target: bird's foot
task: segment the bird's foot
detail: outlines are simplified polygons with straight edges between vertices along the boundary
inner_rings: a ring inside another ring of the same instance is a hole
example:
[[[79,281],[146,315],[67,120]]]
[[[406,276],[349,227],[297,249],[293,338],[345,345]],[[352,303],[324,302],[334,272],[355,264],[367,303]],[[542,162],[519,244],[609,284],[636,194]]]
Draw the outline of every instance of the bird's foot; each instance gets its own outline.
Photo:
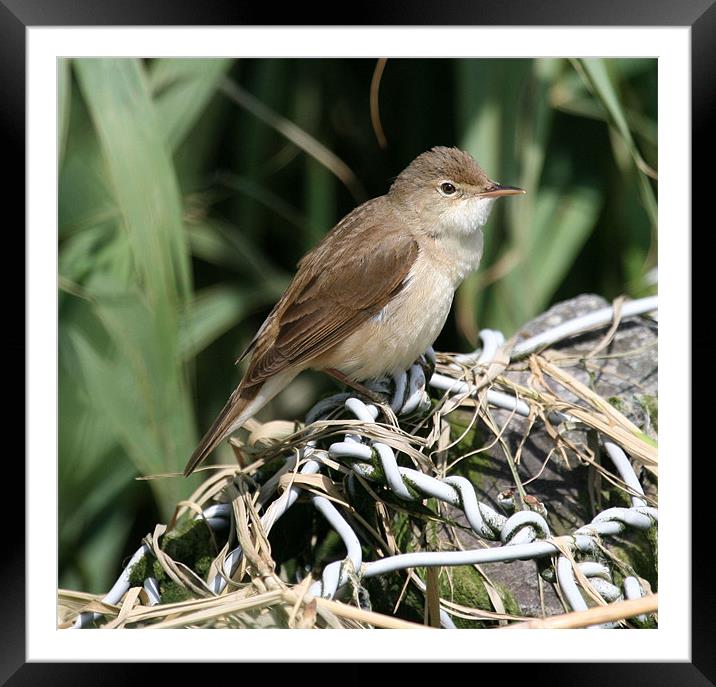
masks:
[[[435,352],[431,345],[416,361],[416,364],[420,365],[423,370],[423,372],[428,383],[435,371],[437,361]]]
[[[430,398],[427,392],[427,384],[434,372],[436,360],[434,352],[431,346],[407,371],[400,371],[388,377],[384,377],[368,380],[364,383],[357,382],[338,370],[333,368],[324,370],[330,376],[354,390],[369,401],[380,405],[388,404],[396,415],[408,415],[416,411],[427,412],[431,406]]]
[[[427,384],[432,374],[432,369],[424,366],[423,361],[419,359],[404,373],[395,376],[395,392],[391,406],[398,415],[409,415],[415,412],[423,414],[429,411],[431,407],[431,401],[427,389]]]
[[[382,404],[386,402],[385,397],[371,388],[352,379],[338,370],[333,368],[325,369],[325,371],[328,375],[356,391],[374,403]]]

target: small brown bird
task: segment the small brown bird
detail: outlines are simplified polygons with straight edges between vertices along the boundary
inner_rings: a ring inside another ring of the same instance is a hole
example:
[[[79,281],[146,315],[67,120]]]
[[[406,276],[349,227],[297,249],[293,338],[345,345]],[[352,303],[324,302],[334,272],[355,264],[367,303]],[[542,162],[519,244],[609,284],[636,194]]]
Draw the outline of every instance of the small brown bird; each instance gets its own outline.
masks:
[[[395,180],[387,194],[368,201],[347,214],[299,263],[297,274],[237,363],[251,352],[250,364],[241,382],[188,461],[184,474],[189,475],[222,441],[243,424],[306,368],[323,370],[343,379],[358,382],[405,370],[434,342],[444,325],[457,287],[479,264],[483,250],[483,229],[496,197],[524,193],[522,189],[493,182],[469,154],[456,148],[436,147],[418,156]]]

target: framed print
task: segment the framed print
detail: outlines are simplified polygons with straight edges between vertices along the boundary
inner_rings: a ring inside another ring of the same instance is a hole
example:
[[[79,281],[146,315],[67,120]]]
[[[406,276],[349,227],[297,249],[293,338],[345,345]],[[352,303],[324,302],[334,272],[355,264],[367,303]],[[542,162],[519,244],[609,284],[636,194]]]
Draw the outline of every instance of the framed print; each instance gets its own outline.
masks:
[[[709,515],[691,516],[708,468],[691,456],[690,361],[690,277],[709,273],[691,266],[691,217],[711,177],[691,170],[709,151],[716,13],[710,1],[608,7],[586,3],[471,5],[461,2],[372,10],[355,25],[335,25],[333,8],[307,14],[291,9],[278,27],[263,8],[92,4],[2,2],[0,14],[8,169],[8,197],[26,220],[26,465],[8,460],[13,493],[26,493],[26,539],[10,537],[6,554],[3,670],[8,684],[76,678],[82,663],[132,661],[497,661],[520,663],[532,680],[544,662],[573,680],[708,684],[716,672],[710,642],[713,606],[705,560]],[[495,226],[467,241],[457,227]],[[575,320],[580,324],[556,340],[549,336]],[[235,605],[218,613],[222,595]],[[410,288],[428,273],[412,301]]]

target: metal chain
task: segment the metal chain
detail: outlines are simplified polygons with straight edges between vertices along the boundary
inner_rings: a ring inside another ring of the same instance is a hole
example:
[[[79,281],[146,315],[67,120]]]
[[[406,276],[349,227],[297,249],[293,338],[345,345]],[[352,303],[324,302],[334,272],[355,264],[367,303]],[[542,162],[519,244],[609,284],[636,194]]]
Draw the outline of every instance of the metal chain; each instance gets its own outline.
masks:
[[[572,535],[553,540],[545,517],[534,511],[520,511],[507,517],[477,499],[474,487],[465,477],[451,476],[439,479],[413,469],[399,466],[393,448],[380,442],[367,443],[354,433],[347,433],[343,440],[330,445],[327,452],[317,449],[314,442],[308,442],[299,452],[300,473],[304,475],[319,473],[326,457],[344,464],[356,474],[387,487],[399,498],[409,501],[432,497],[461,509],[474,532],[483,539],[500,542],[501,546],[469,550],[404,553],[364,563],[359,538],[333,503],[323,496],[311,494],[311,502],[340,536],[346,549],[345,559],[326,565],[321,576],[309,589],[309,594],[332,598],[346,583],[359,584],[361,579],[419,566],[444,566],[533,559],[557,555],[556,577],[568,603],[573,610],[583,610],[588,607],[577,584],[572,563],[560,548],[565,546],[575,553],[586,554],[586,559],[577,564],[580,572],[607,604],[623,598],[631,599],[641,597],[644,592],[636,576],[626,576],[622,591],[614,584],[609,566],[589,558],[597,556],[601,537],[619,535],[628,527],[647,530],[658,521],[658,510],[647,505],[642,487],[624,451],[612,441],[605,441],[604,445],[620,476],[632,493],[630,508],[610,508],[601,512],[588,524],[575,530]],[[407,415],[430,407],[423,367],[415,363],[409,370],[394,376],[390,407],[398,416]],[[563,324],[524,342],[515,349],[520,356],[570,335],[608,323],[613,315],[612,309],[606,308]],[[378,408],[346,393],[332,396],[317,403],[307,414],[306,423],[310,424],[342,406],[356,418],[366,423],[376,422]],[[462,365],[488,365],[505,339],[500,332],[482,330],[482,348],[475,352],[454,358]],[[267,533],[297,500],[302,490],[300,486],[293,485],[268,506],[260,521]],[[144,543],[132,557],[115,584],[103,599],[106,604],[117,604],[128,589],[131,568],[151,550]],[[217,595],[222,592],[241,561],[242,547],[235,547],[225,558],[222,572],[208,581],[208,587]],[[529,404],[502,392],[487,390],[487,403],[525,417],[530,414]],[[214,504],[199,514],[214,531],[231,525],[232,509],[230,504]],[[462,394],[475,392],[471,384],[434,372],[428,383],[436,390]],[[622,317],[656,310],[656,298],[632,302],[622,308]],[[150,577],[143,582],[150,606],[161,602],[157,580]],[[86,612],[79,615],[73,627],[84,627],[103,616],[98,613]],[[445,627],[455,627],[445,609],[441,609],[441,624]],[[436,355],[430,348],[424,356],[434,364]],[[385,383],[378,383],[376,388],[385,391]]]

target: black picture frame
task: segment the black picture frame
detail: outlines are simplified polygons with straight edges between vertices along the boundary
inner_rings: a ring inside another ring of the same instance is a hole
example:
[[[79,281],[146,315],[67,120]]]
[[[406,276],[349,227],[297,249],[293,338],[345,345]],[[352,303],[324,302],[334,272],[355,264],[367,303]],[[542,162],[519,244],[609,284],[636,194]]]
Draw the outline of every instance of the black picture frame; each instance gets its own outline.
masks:
[[[714,149],[709,115],[716,112],[716,5],[713,0],[550,0],[504,0],[500,3],[477,0],[448,0],[443,2],[381,3],[347,16],[344,7],[337,3],[286,4],[280,11],[280,25],[349,25],[676,26],[691,27],[692,113],[692,140],[700,143],[692,148],[692,217],[711,197],[712,173],[696,173]],[[216,0],[159,2],[147,0],[125,0],[121,3],[104,0],[0,0],[0,65],[2,149],[6,169],[14,171],[5,180],[6,201],[17,220],[7,225],[5,249],[24,254],[24,239],[17,228],[24,223],[25,150],[24,145],[26,28],[40,26],[165,25],[275,25],[277,10],[268,4],[220,2]],[[700,517],[692,514],[692,600],[691,663],[512,664],[508,677],[511,682],[541,678],[551,684],[707,685],[716,683],[716,657],[714,637],[716,602],[707,546],[695,543],[707,542],[712,520],[707,513]],[[0,615],[0,684],[21,685],[97,683],[110,684],[148,677],[147,666],[101,664],[27,663],[25,647],[25,526],[12,537],[6,536],[1,559],[3,611]],[[685,441],[684,469],[691,461],[693,504],[710,500],[694,485],[709,485],[709,462],[689,459],[689,443]],[[13,484],[24,483],[24,464],[6,452],[5,470]],[[25,343],[17,336],[4,338],[5,361],[24,357]],[[18,310],[24,307],[16,293],[20,278],[4,275],[8,299]],[[6,428],[17,428],[24,403],[6,394],[12,401]],[[694,269],[694,294],[710,294],[704,278],[710,271]],[[707,338],[692,337],[694,358]],[[714,218],[702,212],[712,227]],[[697,403],[693,404],[694,414],[700,411]]]

